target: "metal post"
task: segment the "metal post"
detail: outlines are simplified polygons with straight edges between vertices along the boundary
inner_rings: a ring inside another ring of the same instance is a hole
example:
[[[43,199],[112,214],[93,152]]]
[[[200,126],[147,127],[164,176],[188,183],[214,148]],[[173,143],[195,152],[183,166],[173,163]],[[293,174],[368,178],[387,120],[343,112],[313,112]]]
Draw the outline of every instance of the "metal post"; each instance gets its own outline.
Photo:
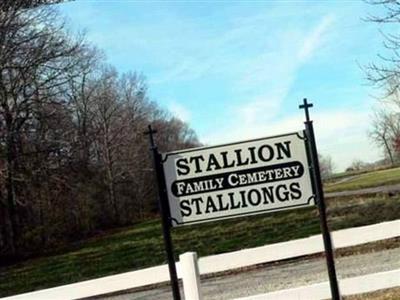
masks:
[[[305,124],[306,130],[307,140],[309,148],[312,168],[312,172],[313,188],[319,212],[320,220],[320,226],[322,232],[329,278],[332,297],[333,300],[341,300],[336,272],[333,251],[332,241],[327,223],[326,210],[326,206],[325,204],[319,165],[318,155],[313,127],[313,123],[310,119],[309,112],[309,108],[313,106],[313,104],[307,102],[307,99],[303,99],[303,104],[299,106],[300,109],[304,109],[306,118]]]
[[[151,125],[148,125],[148,131],[144,133],[149,135],[150,143],[150,148],[153,154],[155,172],[156,172],[158,192],[159,196],[159,202],[162,220],[162,225],[165,248],[167,255],[168,264],[170,276],[171,286],[174,300],[181,300],[179,286],[174,256],[172,241],[170,232],[169,211],[169,206],[167,197],[166,192],[164,176],[163,167],[161,157],[161,155],[158,151],[158,149],[154,142],[153,134],[157,131],[152,129]]]

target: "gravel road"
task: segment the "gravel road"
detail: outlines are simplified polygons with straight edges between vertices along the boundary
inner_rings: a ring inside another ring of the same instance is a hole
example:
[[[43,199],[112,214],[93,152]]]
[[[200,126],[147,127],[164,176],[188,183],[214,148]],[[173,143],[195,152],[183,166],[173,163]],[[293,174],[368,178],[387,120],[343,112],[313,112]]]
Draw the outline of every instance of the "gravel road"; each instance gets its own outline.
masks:
[[[295,261],[290,261],[273,265],[269,265],[258,269],[230,275],[226,275],[210,279],[206,279],[201,282],[203,294],[205,300],[216,300],[229,299],[265,293],[276,290],[311,284],[328,280],[325,262],[324,258],[314,257]],[[337,271],[339,279],[373,273],[392,270],[400,268],[400,244],[398,248],[351,256],[341,257],[336,260]],[[169,300],[173,298],[169,287],[164,287],[156,289],[134,293],[100,298],[111,300],[126,300],[130,299],[143,300]]]
[[[343,191],[339,192],[325,193],[325,198],[334,197],[352,196],[356,195],[358,196],[361,195],[375,194],[384,193],[399,193],[400,191],[400,184],[395,184],[393,185],[388,185],[369,188],[362,189],[351,191]]]

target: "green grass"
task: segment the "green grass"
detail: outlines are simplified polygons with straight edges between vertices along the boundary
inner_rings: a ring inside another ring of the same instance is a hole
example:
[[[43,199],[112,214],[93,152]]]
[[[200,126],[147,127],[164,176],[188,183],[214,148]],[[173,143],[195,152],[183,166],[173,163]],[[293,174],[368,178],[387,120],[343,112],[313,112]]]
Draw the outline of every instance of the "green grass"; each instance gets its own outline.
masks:
[[[324,191],[327,192],[335,192],[347,190],[354,190],[385,185],[400,183],[400,168],[392,168],[394,169],[389,169],[370,172],[357,175],[347,181],[338,183],[332,182],[325,184]]]
[[[71,251],[56,255],[33,259],[0,269],[0,297],[79,281],[134,270],[165,263],[165,257],[160,220],[152,220],[96,238],[77,243]],[[195,251],[201,256],[231,251],[299,238],[320,233],[319,222],[316,208],[307,208],[249,217],[209,223],[173,229],[173,239],[176,255],[188,251]],[[379,196],[370,198],[334,199],[328,199],[328,211],[329,223],[332,230],[356,226],[360,226],[398,218],[400,214],[400,196],[392,197]]]

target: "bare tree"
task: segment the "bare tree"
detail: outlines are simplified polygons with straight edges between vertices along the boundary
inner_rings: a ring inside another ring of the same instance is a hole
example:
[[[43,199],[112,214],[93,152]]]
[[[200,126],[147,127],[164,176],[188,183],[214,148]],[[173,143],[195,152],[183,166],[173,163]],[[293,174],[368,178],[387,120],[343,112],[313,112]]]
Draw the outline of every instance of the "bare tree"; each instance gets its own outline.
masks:
[[[373,118],[372,127],[369,133],[370,138],[379,146],[383,148],[385,155],[393,166],[398,152],[395,144],[399,137],[400,109],[400,35],[393,33],[386,34],[382,32],[384,42],[383,43],[384,47],[387,51],[388,55],[378,55],[378,62],[373,62],[366,66],[365,69],[368,81],[373,85],[383,91],[380,101],[381,110],[375,113]],[[400,2],[396,0],[371,0],[366,2],[374,6],[383,7],[381,14],[368,16],[367,21],[375,22],[382,25],[389,23],[400,23]]]
[[[58,21],[57,12],[51,9],[44,9],[24,10],[20,9],[20,2],[16,1],[14,7],[7,2],[2,2],[2,8],[0,13],[0,127],[6,160],[5,197],[6,201],[2,201],[3,220],[7,233],[6,240],[12,254],[17,252],[16,244],[19,237],[19,227],[18,208],[22,201],[18,198],[19,172],[19,158],[23,153],[22,143],[21,139],[35,121],[35,117],[46,103],[57,103],[58,88],[66,82],[66,71],[72,68],[75,63],[74,57],[80,49],[81,41],[73,42],[63,34],[64,25]]]
[[[381,110],[375,113],[372,125],[372,129],[369,133],[369,135],[374,142],[379,146],[383,147],[386,155],[389,159],[392,166],[395,162],[396,146],[396,142],[400,135],[400,121],[399,114],[385,110]]]
[[[367,170],[369,168],[371,168],[371,164],[369,164],[359,159],[354,159],[351,164],[346,170],[346,172],[356,171],[360,171]]]
[[[103,69],[101,76],[98,80],[99,83],[95,91],[94,110],[95,118],[94,122],[97,133],[97,145],[99,157],[105,171],[105,179],[108,189],[109,201],[113,214],[114,219],[118,224],[121,218],[116,187],[118,179],[122,174],[120,166],[121,160],[121,154],[127,142],[127,124],[123,107],[118,94],[118,74],[114,68],[108,66]]]
[[[334,164],[332,159],[331,156],[327,155],[323,155],[319,154],[319,158],[320,170],[322,180],[326,180],[330,178],[332,176],[334,169]]]
[[[75,0],[2,0],[2,6],[1,4],[0,9],[4,10],[17,8],[20,9],[30,9],[45,5],[61,3],[62,2],[73,1]]]
[[[164,116],[154,122],[156,127],[160,128],[159,133],[159,147],[163,152],[200,146],[196,133],[191,129],[187,123],[175,117]]]
[[[147,95],[147,85],[144,76],[136,73],[128,73],[122,75],[119,81],[119,90],[120,100],[123,106],[123,118],[126,124],[125,147],[121,148],[121,162],[120,167],[121,171],[121,175],[119,179],[119,188],[125,196],[121,201],[126,220],[131,220],[134,218],[144,218],[151,209],[149,204],[149,200],[153,199],[153,194],[154,189],[151,183],[151,178],[149,172],[151,165],[151,161],[147,155],[148,151],[147,141],[143,135],[143,129],[147,125],[153,106]]]
[[[91,152],[93,141],[95,134],[93,126],[94,114],[92,107],[94,104],[94,95],[99,83],[95,78],[100,62],[103,57],[102,53],[93,47],[84,46],[76,60],[76,64],[72,70],[69,70],[67,86],[63,86],[63,96],[69,107],[73,116],[76,137],[74,147],[76,154],[77,163],[80,167],[87,168],[90,161]]]
[[[400,63],[400,36],[396,34],[386,34],[382,32],[384,49],[385,47],[391,55],[378,55],[379,59],[379,62],[372,62],[364,68],[365,69],[368,81],[377,87],[384,90],[384,97],[386,97],[399,92],[400,84],[400,71],[399,67]],[[400,23],[400,2],[396,0],[367,0],[366,2],[372,5],[382,7],[383,15],[371,15],[366,18],[367,21],[374,22],[381,24],[390,23]]]

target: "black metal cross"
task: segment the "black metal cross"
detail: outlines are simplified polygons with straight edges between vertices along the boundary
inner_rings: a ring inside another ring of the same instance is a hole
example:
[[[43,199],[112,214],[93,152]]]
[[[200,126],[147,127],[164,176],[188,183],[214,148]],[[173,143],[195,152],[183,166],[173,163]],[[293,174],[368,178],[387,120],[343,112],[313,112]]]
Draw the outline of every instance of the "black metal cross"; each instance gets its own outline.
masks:
[[[144,134],[149,135],[151,150],[153,154],[154,169],[156,174],[158,194],[162,224],[164,243],[167,256],[172,292],[174,300],[181,300],[180,292],[179,287],[179,283],[175,264],[173,247],[170,229],[169,209],[168,198],[166,190],[164,173],[161,159],[162,159],[161,155],[158,151],[157,146],[155,145],[153,136],[157,131],[153,129],[151,125],[148,125],[148,131],[144,132]]]
[[[308,122],[310,122],[309,112],[309,108],[313,107],[313,104],[312,103],[308,103],[307,98],[304,98],[303,100],[303,104],[298,106],[300,109],[304,109],[305,110],[306,120]]]
[[[149,135],[150,140],[150,144],[153,149],[155,146],[153,135],[153,134],[157,133],[157,130],[154,130],[151,125],[148,125],[148,131],[144,132],[145,135]]]

